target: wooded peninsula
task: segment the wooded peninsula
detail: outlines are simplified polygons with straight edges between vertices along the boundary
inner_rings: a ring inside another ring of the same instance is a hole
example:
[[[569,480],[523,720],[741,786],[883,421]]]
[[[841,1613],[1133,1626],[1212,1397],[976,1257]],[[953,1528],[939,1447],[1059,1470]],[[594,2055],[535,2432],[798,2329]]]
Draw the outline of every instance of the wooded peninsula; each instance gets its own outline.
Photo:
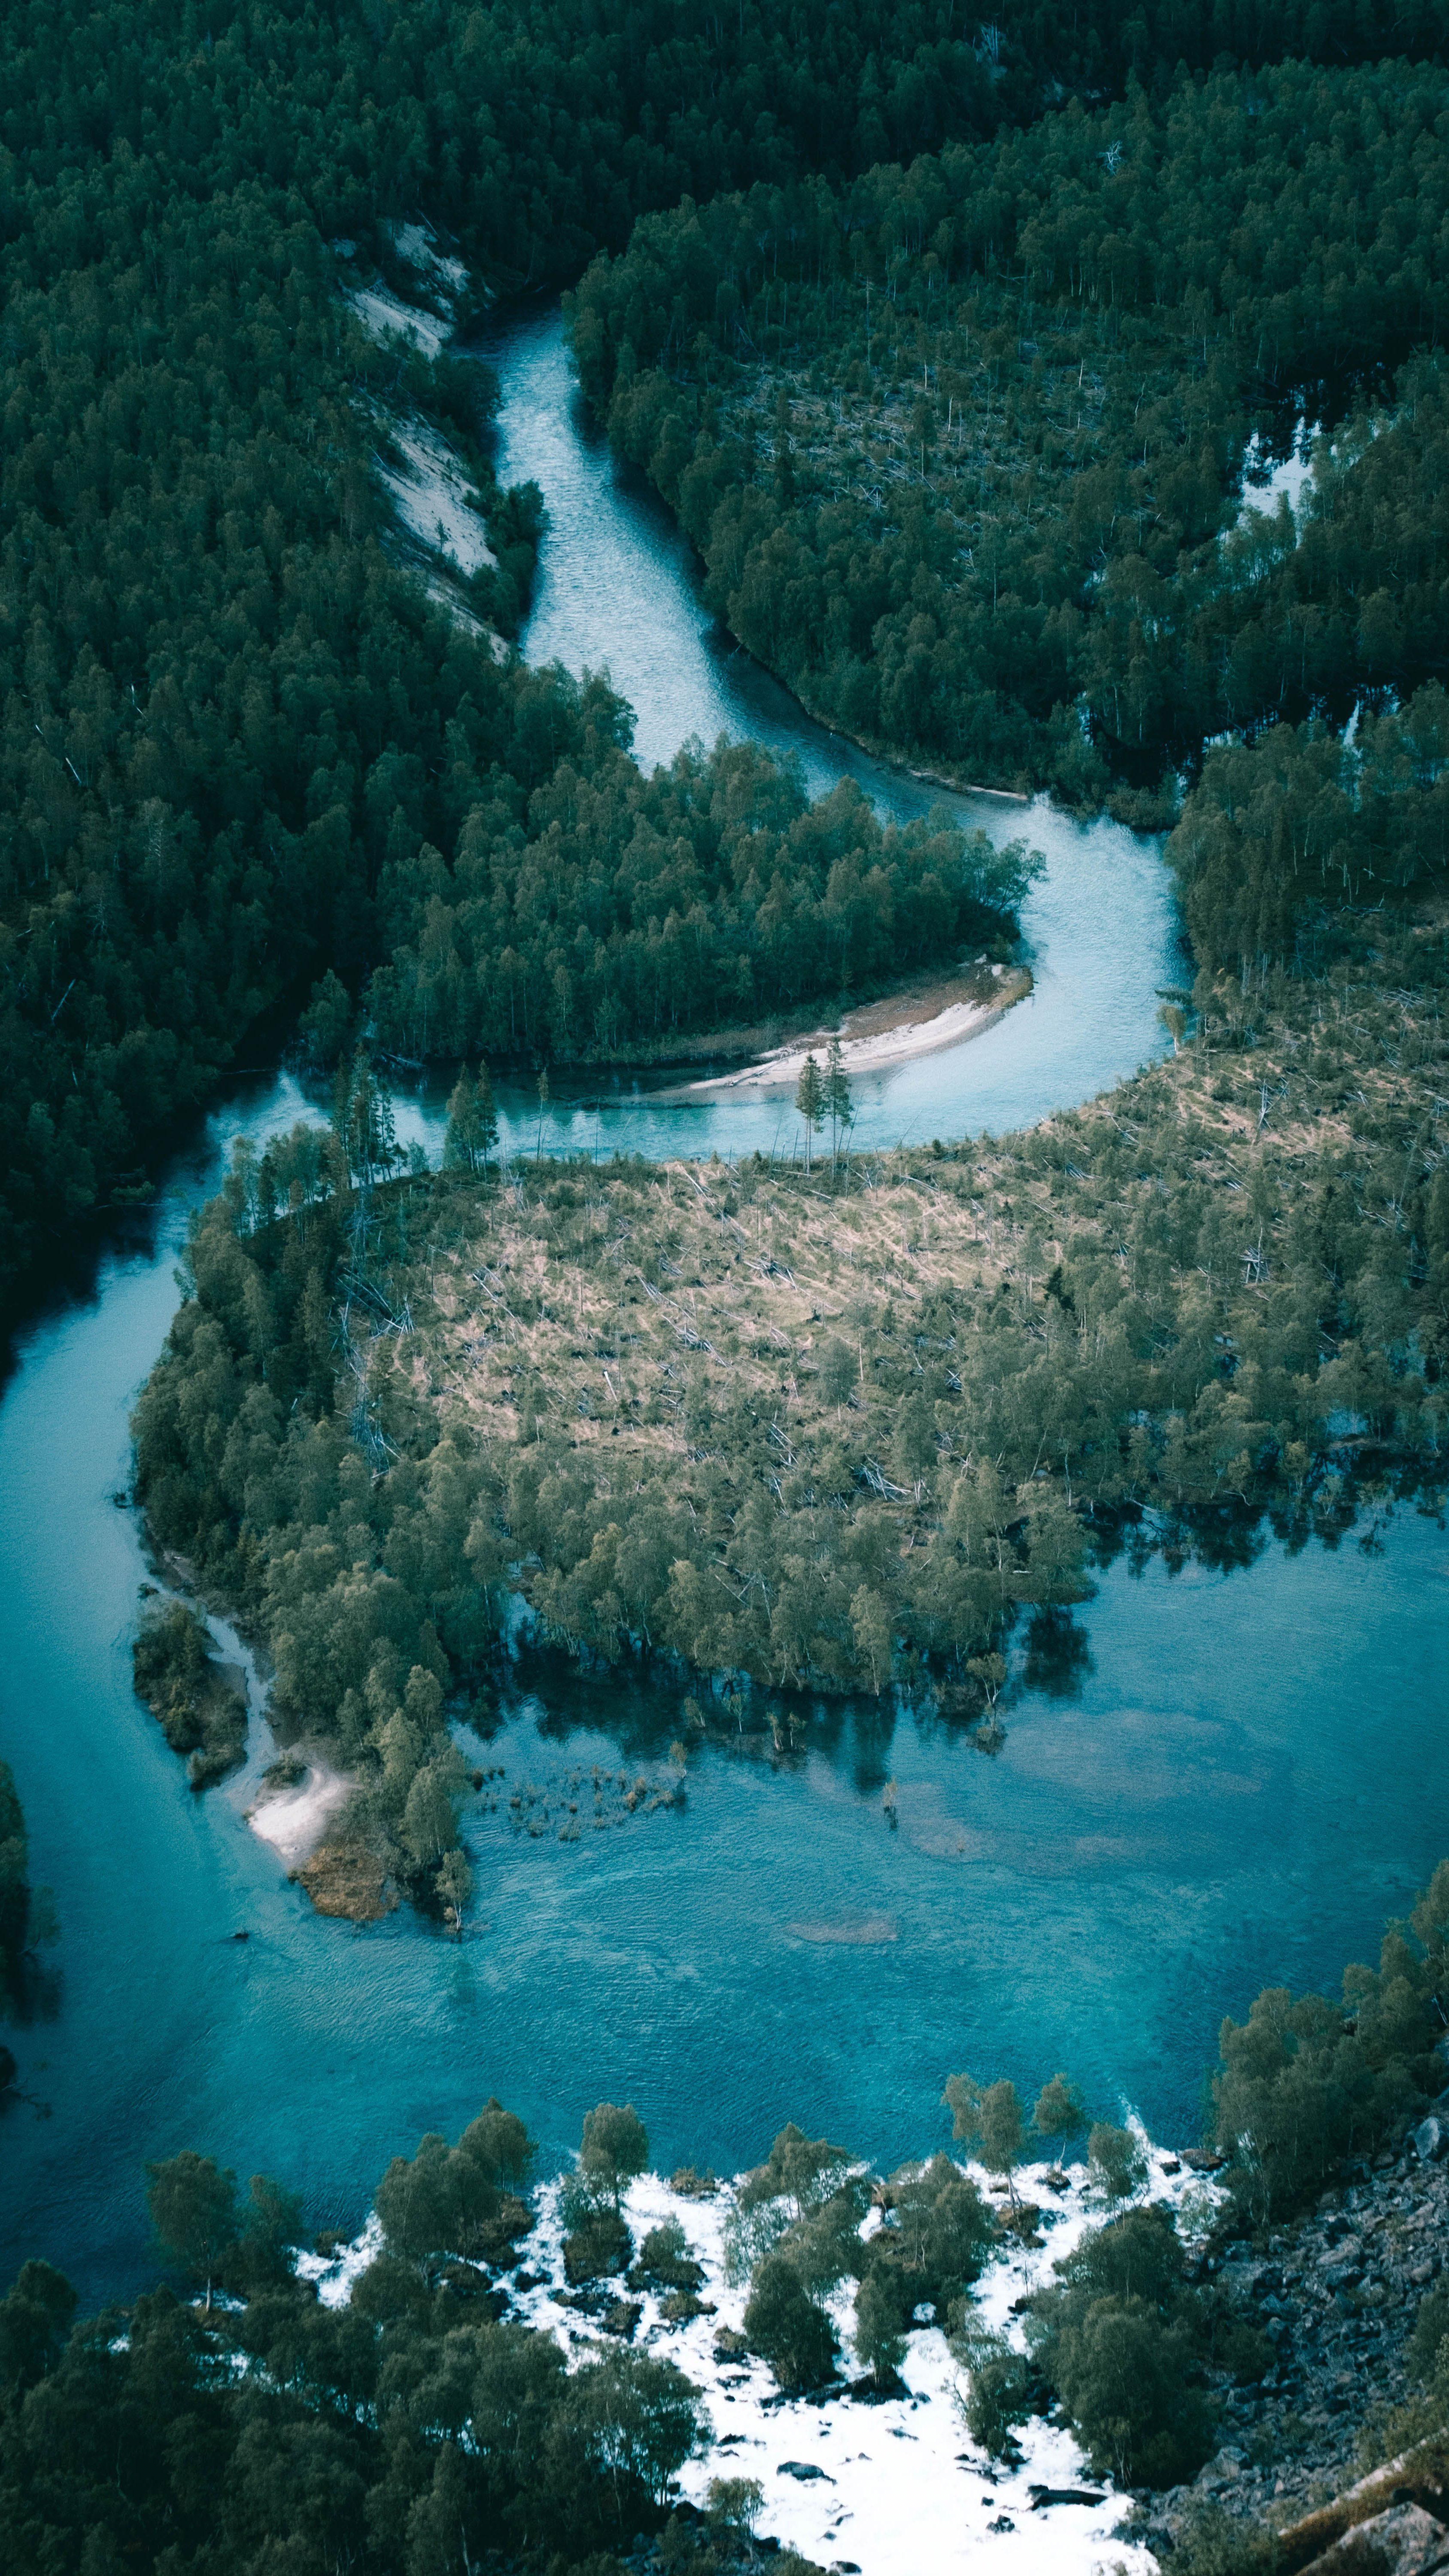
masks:
[[[180,1306],[134,1406],[135,1492],[156,1579],[135,1624],[135,1686],[200,1794],[245,1759],[249,1703],[211,1622],[232,1617],[266,1679],[281,1776],[335,1765],[339,1804],[298,1875],[320,1912],[462,1943],[477,1895],[468,1814],[500,1791],[475,1755],[520,1652],[648,1677],[679,1709],[666,1770],[620,1797],[685,1807],[692,1761],[719,1730],[801,1758],[819,1707],[891,1695],[989,1762],[1010,1719],[1009,1669],[1069,1664],[1093,1581],[1118,1555],[1225,1566],[1324,1540],[1393,1503],[1441,1510],[1449,1355],[1449,908],[1449,88],[1443,11],[1426,0],[1029,0],[959,25],[951,0],[490,0],[20,2],[0,28],[0,1096],[0,1302],[12,1323],[157,1195],[166,1157],[243,1065],[289,1063],[320,1106],[260,1151],[244,1139],[186,1243]],[[599,2103],[562,2178],[500,2102],[388,2166],[362,2250],[319,2239],[290,2188],[189,2149],[146,2166],[160,2285],[90,2320],[40,2247],[0,2304],[0,2558],[54,2576],[544,2576],[820,2570],[759,2532],[763,2491],[734,2461],[688,2506],[678,2481],[713,2436],[702,2390],[669,2354],[737,2292],[709,2365],[769,2372],[769,2404],[899,2397],[914,2333],[942,2335],[980,2474],[1005,2474],[1040,2421],[1144,2508],[1133,2530],[1177,2576],[1407,2576],[1449,2553],[1449,2296],[1419,2252],[1444,2219],[1447,1864],[1332,1996],[1272,1986],[1221,2033],[1201,2144],[1167,2160],[1062,2074],[940,2074],[953,2131],[890,2173],[791,2123],[733,2186],[682,2167],[650,2216],[649,2138],[631,2105]],[[743,1029],[813,1033],[912,980],[1015,966],[1040,855],[936,810],[896,824],[849,782],[813,802],[795,765],[724,736],[645,771],[623,697],[523,650],[547,513],[537,486],[500,481],[484,324],[540,293],[561,298],[583,403],[694,548],[710,612],[813,715],[891,763],[1161,833],[1192,962],[1163,1000],[1156,1060],[1023,1132],[867,1150],[840,1049],[808,1053],[793,1094],[803,1153],[653,1162],[544,1154],[549,1069],[696,1062]],[[0,1760],[0,2010],[33,2023],[56,1913]],[[444,576],[394,506],[407,423],[446,444],[479,534],[474,569]],[[396,1142],[396,1083],[441,1068],[452,1095],[440,1169]],[[988,2325],[984,2287],[1061,2225],[1063,2254]],[[494,1077],[536,1084],[537,1150],[501,1152]],[[1331,2340],[1353,2388],[1357,2461],[1333,2441],[1316,2373]],[[0,2045],[0,2113],[30,2097]]]

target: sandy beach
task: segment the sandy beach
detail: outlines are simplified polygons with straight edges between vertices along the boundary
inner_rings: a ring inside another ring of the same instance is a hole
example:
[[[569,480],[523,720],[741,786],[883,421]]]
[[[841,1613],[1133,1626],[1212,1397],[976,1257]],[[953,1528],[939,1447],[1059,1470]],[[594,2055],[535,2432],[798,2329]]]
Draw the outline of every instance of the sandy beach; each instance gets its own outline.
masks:
[[[839,1037],[844,1071],[852,1078],[954,1045],[978,1035],[1031,989],[1031,975],[1024,967],[999,970],[993,987],[983,994],[980,973],[919,985],[848,1013],[834,1028],[827,1027],[776,1048],[737,1070],[687,1083],[669,1097],[709,1099],[738,1091],[793,1093],[808,1053],[822,1061],[833,1037]]]
[[[331,1818],[346,1804],[355,1783],[322,1762],[313,1762],[301,1784],[263,1793],[245,1819],[258,1836],[267,1841],[291,1870],[299,1866],[317,1847]]]

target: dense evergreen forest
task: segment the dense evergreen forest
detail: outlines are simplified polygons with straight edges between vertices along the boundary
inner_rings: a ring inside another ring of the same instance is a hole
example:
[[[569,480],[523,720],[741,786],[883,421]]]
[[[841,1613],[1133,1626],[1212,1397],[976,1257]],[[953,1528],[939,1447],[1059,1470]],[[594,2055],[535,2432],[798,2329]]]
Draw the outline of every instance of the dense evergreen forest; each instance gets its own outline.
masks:
[[[712,601],[742,640],[826,718],[869,740],[997,782],[1050,785],[1082,806],[1196,759],[1204,737],[1320,711],[1343,723],[1359,695],[1403,693],[1443,672],[1446,582],[1444,321],[1449,172],[1444,73],[1397,59],[1350,68],[1297,64],[1176,77],[1109,107],[1072,104],[1030,125],[830,186],[817,177],[642,218],[624,255],[596,261],[569,306],[581,379],[620,451],[646,469],[703,554]],[[1246,443],[1281,452],[1300,415],[1323,426],[1300,531],[1282,509],[1234,526]]]
[[[355,993],[396,940],[419,952],[428,929],[379,899],[385,869],[419,870],[426,905],[472,814],[527,837],[528,799],[582,749],[580,711],[553,681],[497,668],[389,560],[370,467],[377,401],[457,409],[447,374],[368,349],[339,300],[333,242],[348,239],[388,271],[394,219],[421,212],[446,225],[493,287],[566,281],[649,211],[739,188],[851,185],[868,170],[1023,126],[1064,91],[1100,101],[1134,76],[1158,91],[1176,66],[1306,56],[1336,65],[1438,46],[1435,9],[1335,0],[1198,7],[1024,6],[981,37],[940,5],[888,10],[875,0],[791,9],[404,5],[388,12],[262,4],[226,13],[72,3],[10,11],[0,43],[0,278],[6,306],[6,445],[0,488],[0,665],[4,679],[0,1070],[10,1115],[0,1206],[0,1289],[13,1298],[38,1255],[88,1212],[146,1196],[160,1138],[326,969]],[[387,998],[412,1045],[431,1044],[427,976],[406,963]],[[442,1019],[470,1041],[492,1037],[497,1017],[447,1006]],[[544,986],[576,967],[548,953],[537,961]],[[588,1011],[571,994],[563,1018],[571,1035]]]
[[[243,1157],[191,1238],[187,1297],[136,1414],[137,1491],[153,1529],[270,1649],[279,1735],[328,1746],[355,1782],[332,1857],[360,1915],[405,1898],[461,1930],[471,1893],[457,1715],[486,1719],[511,1594],[524,1594],[545,1638],[601,1665],[653,1654],[679,1677],[682,1780],[694,1731],[758,1721],[791,1751],[807,1693],[909,1691],[989,1756],[1010,1716],[1005,1645],[1060,1669],[1094,1564],[1121,1547],[1240,1560],[1272,1529],[1293,1545],[1441,1475],[1449,1288],[1441,890],[1449,819],[1443,331],[1449,189],[1443,12],[1429,0],[1042,0],[958,25],[954,2],[398,0],[398,4],[13,8],[0,34],[0,273],[6,442],[0,468],[1,1297],[13,1305],[67,1229],[149,1193],[165,1137],[235,1066],[297,1023],[338,1080],[334,1123]],[[885,979],[970,941],[1004,942],[1033,865],[943,821],[887,830],[849,788],[818,806],[753,750],[690,751],[645,780],[616,697],[524,663],[431,598],[401,556],[374,469],[389,417],[418,412],[464,446],[502,563],[472,602],[507,645],[524,607],[537,511],[489,476],[487,378],[365,337],[341,291],[360,263],[410,292],[396,226],[421,216],[455,241],[483,295],[564,286],[587,394],[687,527],[734,631],[830,721],[911,757],[1177,826],[1170,845],[1199,973],[1166,1008],[1173,1058],[1021,1139],[736,1171],[492,1167],[481,1058],[623,1057]],[[385,2252],[337,2312],[295,2275],[296,2202],[191,2155],[151,2169],[153,2219],[173,2284],[93,2321],[42,2261],[0,2301],[0,2555],[62,2575],[464,2575],[483,2560],[608,2575],[641,2529],[707,2576],[750,2559],[726,2504],[703,2525],[669,2513],[669,2484],[700,2436],[697,2396],[669,2363],[625,2345],[579,2369],[507,2309],[536,2215],[523,2127],[491,2102],[455,2148],[431,2138],[379,2186]],[[983,2333],[969,2294],[1002,2229],[975,2186],[942,2159],[878,2180],[791,2129],[740,2193],[751,2346],[794,2391],[835,2367],[829,2292],[856,2281],[865,2366],[888,2372],[923,2292],[946,2307],[988,2450],[1048,2391],[1098,2467],[1151,2485],[1192,2474],[1216,2435],[1211,2377],[1262,2362],[1155,2215],[1130,2209],[1092,2237],[1032,2314],[1029,2363]],[[1449,1893],[1445,1877],[1338,1998],[1270,1994],[1223,2034],[1209,2125],[1233,2167],[1231,2226],[1266,2229],[1401,2128],[1431,2089]],[[691,2286],[665,2230],[635,2245],[622,2201],[648,2150],[634,2115],[599,2106],[565,2208],[576,2278]],[[200,1788],[242,1741],[194,1616],[157,1608],[142,1628],[137,1675]],[[403,1170],[363,1031],[377,1048],[467,1059],[443,1174]],[[48,1925],[10,1776],[0,1765],[0,1977],[14,1994]],[[1243,452],[1281,456],[1299,414],[1324,428],[1301,511],[1236,525]],[[957,2139],[1009,2179],[1028,2127],[1011,2085],[949,2079]],[[1105,2197],[1134,2193],[1131,2138],[1100,2123],[1089,2150]],[[1442,2421],[1442,2342],[1425,2338],[1425,2382]]]
[[[406,1057],[485,1055],[571,1061],[675,1049],[681,1035],[784,1011],[824,994],[856,993],[1007,936],[1037,863],[1020,843],[998,851],[983,833],[963,834],[944,814],[900,828],[881,825],[865,795],[849,781],[812,807],[797,782],[751,745],[721,746],[706,757],[686,748],[648,780],[608,734],[623,729],[624,710],[589,689],[605,720],[584,758],[564,758],[530,799],[522,826],[504,803],[472,808],[460,829],[451,866],[426,842],[383,862],[375,907],[387,960],[369,984],[368,1005],[381,1043]]]

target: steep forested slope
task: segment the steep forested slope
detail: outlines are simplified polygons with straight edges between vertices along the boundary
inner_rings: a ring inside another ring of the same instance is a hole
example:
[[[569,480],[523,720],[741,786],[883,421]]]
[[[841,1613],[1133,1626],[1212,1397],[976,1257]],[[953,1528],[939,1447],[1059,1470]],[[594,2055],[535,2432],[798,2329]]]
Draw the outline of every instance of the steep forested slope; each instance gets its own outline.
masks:
[[[641,220],[625,255],[593,265],[570,308],[581,378],[619,450],[645,468],[703,552],[712,600],[743,640],[828,718],[870,738],[998,780],[1051,783],[1083,803],[1101,797],[1114,775],[1148,783],[1220,730],[1329,707],[1342,722],[1359,690],[1407,690],[1442,671],[1449,573],[1442,338],[1449,311],[1449,90],[1443,69],[1395,60],[1344,70],[1298,65],[1189,77],[1093,113],[1077,102],[1022,131],[867,173],[852,185],[770,188]],[[1290,519],[1260,515],[1244,535],[1229,535],[1249,432],[1283,446],[1300,414],[1341,424],[1298,533]]]

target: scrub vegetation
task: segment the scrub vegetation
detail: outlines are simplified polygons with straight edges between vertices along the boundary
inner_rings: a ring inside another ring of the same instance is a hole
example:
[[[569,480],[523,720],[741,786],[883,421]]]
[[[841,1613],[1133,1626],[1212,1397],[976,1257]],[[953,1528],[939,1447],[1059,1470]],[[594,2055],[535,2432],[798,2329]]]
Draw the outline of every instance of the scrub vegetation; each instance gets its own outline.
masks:
[[[1203,974],[1173,1018],[1178,1052],[1106,1098],[1018,1138],[875,1157],[835,1149],[804,1165],[495,1164],[475,1086],[460,1084],[444,1173],[391,1178],[383,1098],[362,1058],[340,1085],[338,1123],[246,1157],[193,1231],[190,1294],[136,1412],[137,1492],[154,1533],[256,1625],[274,1659],[277,1724],[325,1745],[364,1781],[355,1821],[405,1885],[445,1899],[465,1778],[445,1720],[487,1686],[512,1595],[523,1595],[545,1634],[588,1659],[644,1658],[694,1684],[688,1724],[737,1724],[741,1692],[921,1692],[991,1745],[1010,1631],[1025,1614],[1048,1639],[1089,1588],[1091,1562],[1124,1544],[1230,1561],[1252,1553],[1257,1528],[1335,1538],[1363,1500],[1440,1476],[1449,1303],[1449,1176],[1441,1163],[1443,923],[1402,909],[1322,923],[1317,973]],[[1254,802],[1218,754],[1180,827],[1206,887],[1255,863]],[[778,1708],[776,1733],[808,1722]]]
[[[194,1789],[205,1789],[224,1776],[244,1757],[247,1717],[245,1686],[235,1671],[219,1667],[205,1625],[185,1602],[149,1602],[133,1644],[133,1670],[137,1693],[157,1715],[172,1750],[188,1756],[188,1777]]]

